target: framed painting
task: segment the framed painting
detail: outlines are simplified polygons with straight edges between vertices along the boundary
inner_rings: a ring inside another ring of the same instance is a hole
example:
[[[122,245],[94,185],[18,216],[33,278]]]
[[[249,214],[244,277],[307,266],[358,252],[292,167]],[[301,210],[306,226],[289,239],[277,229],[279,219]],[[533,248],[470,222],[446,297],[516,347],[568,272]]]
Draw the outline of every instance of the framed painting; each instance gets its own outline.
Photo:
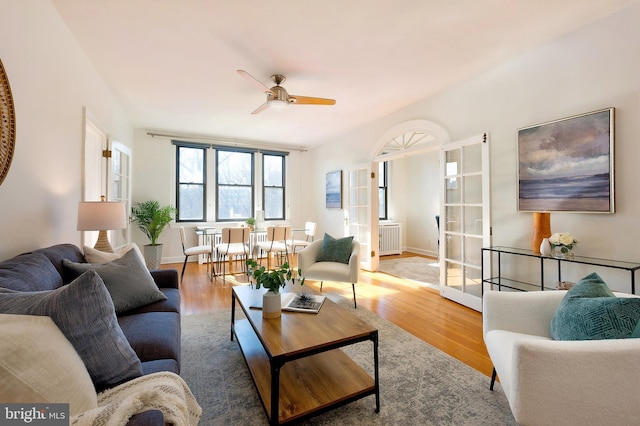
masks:
[[[614,107],[601,110],[524,128],[518,130],[517,154],[518,162],[518,211],[547,212],[569,212],[614,213]]]
[[[326,202],[326,208],[331,209],[342,209],[342,171],[340,170],[338,171],[330,172],[326,174],[326,194],[325,198]]]

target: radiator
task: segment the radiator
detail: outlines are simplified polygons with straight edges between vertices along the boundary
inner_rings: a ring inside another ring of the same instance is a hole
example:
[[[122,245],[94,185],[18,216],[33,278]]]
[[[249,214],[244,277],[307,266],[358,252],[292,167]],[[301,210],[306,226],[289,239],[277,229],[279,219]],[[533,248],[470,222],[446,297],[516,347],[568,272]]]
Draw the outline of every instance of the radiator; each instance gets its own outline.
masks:
[[[397,254],[402,254],[402,247],[401,224],[395,223],[391,224],[383,224],[379,226],[379,256]]]

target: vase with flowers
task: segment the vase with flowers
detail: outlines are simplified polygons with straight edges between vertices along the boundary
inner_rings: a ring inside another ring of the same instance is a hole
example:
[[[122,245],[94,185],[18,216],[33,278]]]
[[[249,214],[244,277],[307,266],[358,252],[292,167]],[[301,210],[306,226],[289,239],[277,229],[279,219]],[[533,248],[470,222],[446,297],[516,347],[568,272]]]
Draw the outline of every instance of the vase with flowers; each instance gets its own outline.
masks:
[[[570,234],[565,232],[559,233],[553,233],[549,238],[549,242],[551,246],[552,254],[553,257],[561,259],[569,259],[573,258],[573,251],[578,242],[576,238]]]

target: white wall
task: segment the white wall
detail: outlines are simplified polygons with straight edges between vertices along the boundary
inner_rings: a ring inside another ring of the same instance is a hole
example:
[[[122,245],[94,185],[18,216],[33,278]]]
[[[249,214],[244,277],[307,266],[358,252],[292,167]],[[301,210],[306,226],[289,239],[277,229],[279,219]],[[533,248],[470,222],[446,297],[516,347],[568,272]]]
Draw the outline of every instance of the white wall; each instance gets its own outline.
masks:
[[[108,135],[131,147],[133,139],[132,127],[106,85],[75,41],[55,9],[47,0],[1,0],[0,8],[0,56],[8,76],[14,100],[16,120],[16,144],[13,160],[7,176],[0,187],[0,259],[5,259],[21,252],[62,242],[80,244],[80,232],[76,231],[78,203],[81,198],[81,170],[83,122],[83,106],[88,109]]]
[[[402,238],[403,250],[438,257],[437,232],[435,215],[439,214],[439,203],[440,199],[439,186],[439,151],[432,151],[390,161],[388,171],[388,193],[388,221],[402,223]]]
[[[612,215],[564,213],[552,214],[552,232],[573,232],[580,240],[578,254],[633,261],[640,259],[636,244],[640,239],[640,198],[637,191],[637,171],[640,149],[638,138],[640,131],[640,79],[637,74],[640,64],[640,32],[636,29],[640,18],[640,4],[628,8],[555,41],[519,56],[459,85],[320,146],[312,153],[318,161],[313,180],[317,193],[322,194],[320,184],[323,174],[329,170],[370,162],[372,146],[387,129],[410,119],[423,118],[440,124],[449,131],[452,142],[485,132],[490,133],[491,189],[493,244],[529,247],[532,223],[531,213],[517,213],[516,196],[516,140],[518,128],[609,107],[616,107],[615,171],[616,175],[616,213]],[[341,217],[335,212],[326,213],[317,205],[315,214],[320,218],[319,229],[341,230]]]
[[[292,190],[291,221],[298,224],[310,219],[318,222],[318,233],[327,232],[339,236],[344,232],[344,212],[324,208],[324,177],[327,172],[370,163],[373,146],[388,129],[409,119],[422,118],[444,125],[454,141],[487,131],[491,135],[492,222],[494,226],[494,244],[528,247],[532,215],[516,211],[516,130],[521,127],[612,106],[616,108],[616,213],[612,215],[578,214],[552,214],[552,230],[569,231],[580,237],[579,253],[638,261],[636,243],[640,236],[639,216],[640,202],[634,187],[637,181],[635,170],[640,151],[636,138],[640,131],[639,67],[640,35],[636,28],[640,18],[640,5],[633,6],[558,40],[519,56],[458,86],[360,128],[310,152],[296,154],[292,174],[300,176]],[[82,110],[86,106],[110,136],[128,145],[133,145],[134,135],[129,122],[107,87],[77,44],[51,4],[40,0],[1,0],[0,27],[0,56],[8,73],[16,108],[17,140],[14,158],[8,176],[0,187],[0,259],[6,258],[23,251],[60,242],[80,243],[80,235],[76,228],[77,204],[81,196]],[[142,130],[135,135],[133,200],[137,201],[157,196],[161,202],[170,201],[170,185],[164,186],[172,174],[166,151],[153,149]],[[168,256],[176,256],[176,231]],[[133,235],[136,242],[146,243],[135,231]]]
[[[438,238],[435,217],[439,212],[440,201],[439,152],[435,151],[404,158],[393,162],[401,164],[402,168],[406,169],[406,181],[399,188],[392,188],[393,192],[400,191],[405,192],[404,220],[403,233],[403,246],[409,251],[437,257],[438,253],[437,238]]]
[[[132,203],[155,199],[162,205],[176,205],[174,192],[175,184],[175,147],[171,142],[171,137],[151,137],[145,129],[136,129],[134,136],[134,154]],[[291,225],[304,227],[304,221],[316,219],[302,213],[311,210],[307,209],[307,203],[313,202],[313,198],[308,195],[308,190],[302,186],[310,167],[308,153],[304,152],[292,151],[287,158],[287,181],[288,203],[286,207],[288,220]],[[159,242],[163,244],[162,263],[179,262],[184,261],[178,227],[184,225],[189,245],[195,245],[199,242],[195,232],[195,227],[203,223],[173,223],[160,235]],[[141,247],[150,242],[134,225],[132,229],[132,241]],[[214,208],[214,198],[207,199],[209,210]],[[208,179],[208,185],[214,185],[214,178],[211,174]],[[207,154],[208,158],[215,154],[210,149]],[[213,139],[208,143],[216,143]],[[208,225],[215,225],[213,221]]]

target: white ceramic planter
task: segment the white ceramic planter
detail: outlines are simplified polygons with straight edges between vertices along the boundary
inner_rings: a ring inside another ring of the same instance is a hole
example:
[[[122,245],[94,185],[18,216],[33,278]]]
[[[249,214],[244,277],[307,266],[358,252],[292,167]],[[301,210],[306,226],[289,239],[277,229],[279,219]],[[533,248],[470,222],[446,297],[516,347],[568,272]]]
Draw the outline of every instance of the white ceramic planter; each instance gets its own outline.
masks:
[[[264,318],[279,318],[281,315],[281,294],[268,291],[263,296],[263,308],[262,312]]]
[[[144,245],[144,256],[146,265],[149,270],[159,269],[161,263],[162,253],[162,244],[158,244],[154,246],[152,245]]]

